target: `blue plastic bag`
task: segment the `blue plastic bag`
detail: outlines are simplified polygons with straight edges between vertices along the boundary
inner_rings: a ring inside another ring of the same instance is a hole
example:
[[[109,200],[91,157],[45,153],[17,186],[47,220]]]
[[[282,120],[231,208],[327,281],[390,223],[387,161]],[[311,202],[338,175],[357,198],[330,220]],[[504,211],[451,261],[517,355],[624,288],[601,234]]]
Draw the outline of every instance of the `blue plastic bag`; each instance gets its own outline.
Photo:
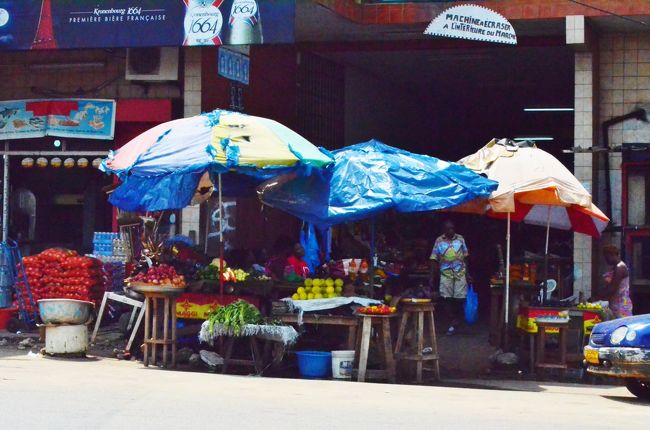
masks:
[[[468,293],[466,298],[464,311],[466,323],[471,325],[477,322],[478,318],[478,296],[471,285],[470,285]]]
[[[320,265],[319,250],[319,246],[314,225],[310,223],[307,225],[306,232],[304,228],[300,231],[300,242],[304,249],[305,253],[304,259],[308,266],[312,275]]]

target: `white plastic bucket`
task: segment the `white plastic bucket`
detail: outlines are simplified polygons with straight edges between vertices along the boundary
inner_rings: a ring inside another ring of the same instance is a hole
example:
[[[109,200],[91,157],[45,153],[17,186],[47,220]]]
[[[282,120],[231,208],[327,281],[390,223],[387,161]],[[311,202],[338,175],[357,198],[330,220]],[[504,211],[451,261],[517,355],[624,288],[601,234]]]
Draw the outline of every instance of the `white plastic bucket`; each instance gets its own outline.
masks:
[[[332,374],[333,378],[338,379],[351,379],[355,355],[355,350],[343,350],[341,351],[332,351]]]
[[[50,325],[46,326],[45,345],[45,351],[49,354],[73,354],[86,353],[88,346],[88,332],[87,325]]]

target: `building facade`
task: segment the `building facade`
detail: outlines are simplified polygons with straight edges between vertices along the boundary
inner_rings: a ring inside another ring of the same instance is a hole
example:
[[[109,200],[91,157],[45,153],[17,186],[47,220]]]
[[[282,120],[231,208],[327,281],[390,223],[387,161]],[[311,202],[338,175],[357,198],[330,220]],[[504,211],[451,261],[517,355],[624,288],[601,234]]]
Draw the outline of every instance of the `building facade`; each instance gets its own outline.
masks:
[[[613,221],[601,240],[553,232],[553,236],[568,243],[573,263],[572,285],[587,297],[606,269],[600,255],[603,244],[614,243],[622,247],[633,272],[633,289],[639,310],[648,311],[646,295],[650,293],[650,223],[647,212],[649,170],[645,147],[650,140],[650,125],[639,113],[624,117],[650,105],[650,40],[643,17],[650,15],[650,2],[591,0],[588,6],[563,0],[510,0],[473,2],[501,14],[513,25],[519,39],[516,46],[426,36],[423,29],[441,12],[463,2],[445,1],[316,0],[295,2],[295,19],[291,40],[274,32],[278,42],[229,47],[250,60],[247,84],[226,78],[219,65],[219,46],[180,47],[177,79],[165,82],[142,82],[125,80],[127,47],[0,53],[0,100],[89,95],[121,101],[168,101],[168,118],[193,115],[216,108],[234,109],[279,120],[320,146],[335,148],[376,137],[390,144],[452,160],[474,151],[493,137],[541,138],[537,143],[564,162],[594,196],[594,201]],[[123,121],[140,123],[116,129],[115,147],[120,147],[142,127],[164,120],[166,115],[146,117],[146,110],[138,110]],[[181,232],[201,236],[207,217],[196,208],[182,210]],[[273,242],[277,229],[270,228],[267,232],[240,239],[263,247]],[[502,234],[499,226],[484,242],[477,234],[478,248],[488,252]],[[265,32],[274,25],[267,5],[256,17]],[[245,216],[247,224],[259,227],[271,214]],[[560,113],[527,112],[527,108],[574,108]],[[239,203],[250,213],[260,213],[251,201]],[[69,64],[68,68],[47,68],[44,64]],[[529,238],[520,231],[522,244]],[[102,65],[89,69],[89,62]]]

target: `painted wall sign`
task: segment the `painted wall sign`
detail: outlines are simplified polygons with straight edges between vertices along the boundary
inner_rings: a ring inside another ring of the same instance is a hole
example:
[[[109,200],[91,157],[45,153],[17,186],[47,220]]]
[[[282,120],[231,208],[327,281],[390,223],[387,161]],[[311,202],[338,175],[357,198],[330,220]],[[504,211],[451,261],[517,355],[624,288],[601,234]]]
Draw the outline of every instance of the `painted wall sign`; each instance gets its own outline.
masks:
[[[228,79],[247,85],[249,84],[249,80],[250,60],[248,56],[220,46],[218,56],[218,74]]]
[[[0,0],[0,49],[14,50],[172,46],[198,46],[230,44],[292,43],[294,39],[295,0],[99,0],[91,1],[49,0]]]
[[[496,12],[481,6],[475,5],[458,5],[445,10],[432,21],[426,29],[424,34],[437,36],[507,44],[517,44],[517,37],[514,29],[510,22],[504,17]]]
[[[76,138],[111,140],[114,136],[115,118],[115,100],[75,99],[57,99],[55,100],[21,100],[0,102],[0,140],[9,140],[52,136]]]

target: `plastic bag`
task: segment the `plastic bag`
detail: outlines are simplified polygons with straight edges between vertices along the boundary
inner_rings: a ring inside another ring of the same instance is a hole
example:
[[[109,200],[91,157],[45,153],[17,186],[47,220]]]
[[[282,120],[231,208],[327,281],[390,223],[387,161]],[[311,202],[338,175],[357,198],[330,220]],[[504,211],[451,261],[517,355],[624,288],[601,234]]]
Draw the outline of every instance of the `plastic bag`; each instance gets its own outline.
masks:
[[[319,250],[319,246],[314,225],[310,223],[307,225],[306,232],[304,228],[300,231],[300,242],[304,249],[305,253],[304,259],[308,266],[312,275],[320,265]]]
[[[472,285],[470,287],[466,298],[464,311],[467,324],[473,324],[477,322],[478,318],[478,296],[474,290]]]

